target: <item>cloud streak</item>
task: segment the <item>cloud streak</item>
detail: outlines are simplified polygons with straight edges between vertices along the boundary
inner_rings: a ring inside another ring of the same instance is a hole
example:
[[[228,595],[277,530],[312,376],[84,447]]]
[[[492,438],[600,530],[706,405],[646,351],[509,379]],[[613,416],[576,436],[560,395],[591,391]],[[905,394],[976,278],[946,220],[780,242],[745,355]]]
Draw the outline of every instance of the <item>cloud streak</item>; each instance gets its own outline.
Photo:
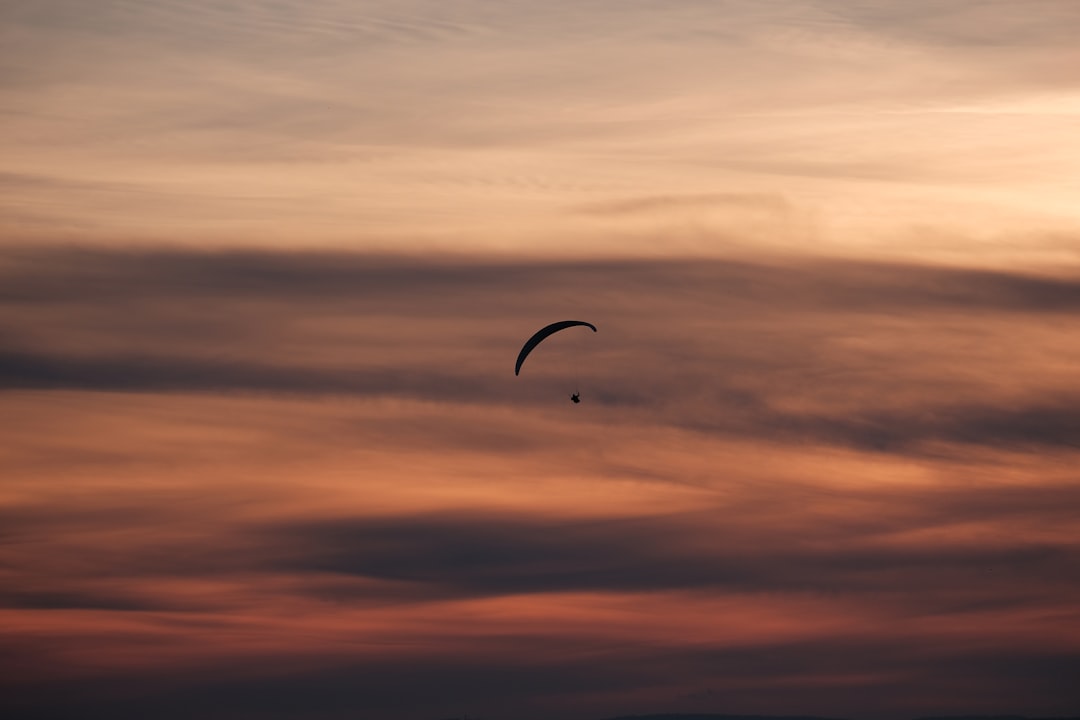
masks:
[[[865,717],[983,711],[1008,706],[1064,714],[1076,697],[1063,678],[1073,665],[1080,556],[1072,527],[1076,504],[1076,344],[1064,330],[1078,314],[1077,282],[1072,276],[842,260],[587,261],[360,254],[49,249],[5,251],[0,268],[0,378],[6,498],[0,517],[0,614],[11,622],[10,696],[25,709],[64,714],[76,703],[121,718],[165,706],[190,713],[310,713],[309,694],[328,693],[323,715],[439,716],[464,701],[488,715],[597,717],[646,710],[800,712]],[[585,343],[545,346],[520,378],[511,374],[519,343],[544,321],[583,313],[601,329]],[[576,362],[586,402],[570,407],[563,387]],[[493,677],[506,680],[503,692],[484,692]]]
[[[656,4],[504,3],[363,2],[249,2],[226,8],[212,1],[117,3],[88,19],[75,1],[15,2],[4,9],[7,45],[0,102],[8,108],[0,148],[7,161],[1,235],[48,243],[59,236],[107,245],[138,236],[203,247],[220,243],[290,247],[297,236],[321,247],[518,249],[563,255],[587,247],[607,254],[656,252],[655,229],[707,231],[708,241],[684,240],[694,251],[715,253],[723,238],[752,227],[753,245],[871,249],[870,255],[897,253],[896,224],[935,225],[939,251],[1058,259],[1026,242],[996,248],[970,239],[1035,232],[1075,232],[1069,186],[1078,161],[1071,149],[1077,89],[1074,73],[1077,14],[1067,1],[1041,0],[1033,10],[981,2],[907,3],[786,0],[766,6],[752,2]],[[737,197],[784,197],[783,213],[728,204],[640,203],[641,198]],[[637,208],[594,226],[579,208]]]
[[[519,260],[477,255],[399,255],[332,252],[133,250],[9,247],[3,252],[4,301],[10,303],[183,297],[187,299],[235,297],[400,300],[427,292],[459,307],[476,302],[476,294],[499,292],[528,301],[545,290],[625,290],[630,283],[640,283],[649,300],[663,302],[658,293],[705,294],[719,303],[745,299],[795,307],[814,301],[826,309],[918,310],[937,309],[1073,312],[1080,310],[1080,278],[1019,271],[1012,272],[916,264],[813,259],[777,261],[739,260]],[[669,198],[639,200],[644,203],[669,202]]]
[[[8,252],[0,318],[9,349],[0,354],[0,386],[8,390],[82,390],[136,392],[243,392],[384,397],[503,406],[545,402],[558,373],[568,372],[566,348],[516,381],[506,372],[522,337],[555,315],[583,312],[605,328],[598,341],[578,348],[595,406],[699,431],[781,442],[810,442],[889,452],[925,451],[939,444],[1074,448],[1080,425],[1072,400],[1075,375],[1066,364],[1038,372],[1039,359],[1011,345],[1015,333],[1064,360],[1080,352],[1058,325],[1080,309],[1080,283],[1070,277],[837,261],[773,264],[745,261],[643,263],[626,261],[535,263],[330,254],[53,251]]]
[[[971,713],[1064,716],[1076,713],[1080,649],[1077,440],[1080,436],[1080,290],[1075,193],[1080,16],[1073,1],[712,0],[595,2],[380,0],[113,0],[90,12],[76,0],[7,0],[0,18],[0,574],[0,715],[18,717],[516,718],[585,720],[650,713],[808,714],[877,720]],[[600,332],[552,336],[514,377],[519,345],[539,327],[564,317],[593,321]]]

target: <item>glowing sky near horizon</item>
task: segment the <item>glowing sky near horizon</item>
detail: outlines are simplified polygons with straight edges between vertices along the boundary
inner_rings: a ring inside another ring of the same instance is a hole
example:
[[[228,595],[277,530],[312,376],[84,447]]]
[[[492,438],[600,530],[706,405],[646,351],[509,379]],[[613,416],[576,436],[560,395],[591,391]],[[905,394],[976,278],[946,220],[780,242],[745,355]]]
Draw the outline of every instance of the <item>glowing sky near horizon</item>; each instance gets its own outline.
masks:
[[[988,260],[1073,261],[1075,248],[1060,237],[1075,232],[1080,153],[1074,141],[1080,118],[1080,54],[1074,42],[1080,11],[1072,0],[887,2],[883,0],[544,2],[168,1],[14,0],[3,7],[2,132],[4,235],[31,240],[338,247],[600,253],[717,254],[737,247],[916,256],[978,253]]]
[[[584,720],[650,712],[809,714],[887,720],[948,713],[1076,714],[1080,671],[1080,205],[1080,5],[1070,0],[680,0],[674,1],[6,0],[0,12],[0,715],[132,718],[320,718]],[[552,337],[514,378],[518,347],[537,327],[562,317],[594,321],[600,332]]]

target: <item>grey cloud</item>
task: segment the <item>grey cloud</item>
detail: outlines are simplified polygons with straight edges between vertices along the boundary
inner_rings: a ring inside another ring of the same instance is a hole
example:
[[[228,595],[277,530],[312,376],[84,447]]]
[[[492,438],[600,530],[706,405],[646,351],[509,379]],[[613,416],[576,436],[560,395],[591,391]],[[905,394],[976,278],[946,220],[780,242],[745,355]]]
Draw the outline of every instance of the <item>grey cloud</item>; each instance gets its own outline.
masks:
[[[1040,48],[1070,45],[1070,37],[1080,25],[1080,15],[1075,4],[1067,0],[1037,0],[1021,5],[1008,2],[977,0],[953,0],[947,3],[923,0],[899,4],[883,0],[865,0],[855,3],[844,0],[825,0],[819,4],[838,16],[852,21],[873,32],[928,44],[965,47],[1027,46]]]
[[[908,265],[815,261],[770,264],[745,261],[655,262],[636,261],[528,262],[476,258],[365,256],[336,253],[163,252],[9,249],[0,260],[0,389],[67,389],[133,392],[239,392],[409,397],[451,403],[546,403],[553,384],[539,363],[525,380],[512,378],[510,368],[521,339],[553,316],[582,316],[602,327],[580,372],[592,405],[622,418],[771,441],[833,444],[874,451],[913,453],[941,444],[1073,449],[1080,434],[1074,388],[1064,376],[1051,389],[1009,362],[1013,329],[1047,328],[1040,342],[1064,344],[1068,337],[1054,332],[1056,318],[1080,312],[1080,282],[1076,278]]]
[[[719,510],[713,515],[578,521],[452,515],[342,520],[274,527],[268,537],[284,539],[281,556],[288,571],[331,572],[413,584],[418,597],[499,595],[523,593],[602,591],[606,592],[726,589],[732,592],[899,592],[895,578],[903,576],[914,594],[908,605],[934,613],[987,595],[974,589],[996,588],[998,601],[1006,605],[1033,602],[1022,588],[1072,586],[1080,566],[1078,549],[1055,545],[893,548],[874,544],[877,539],[905,528],[899,520],[882,522],[880,527],[842,532],[836,537],[828,525],[761,529],[749,518],[733,525]],[[812,536],[821,549],[807,550],[801,541]]]
[[[879,452],[920,453],[928,442],[1022,448],[1080,448],[1080,414],[1074,397],[1063,397],[1026,406],[962,405],[939,404],[906,411],[881,411],[874,408],[806,414],[787,412],[770,407],[767,395],[737,390],[722,390],[723,382],[714,382],[716,405],[695,406],[686,412],[673,405],[671,398],[689,390],[669,383],[655,387],[649,395],[634,390],[632,378],[621,378],[616,384],[594,392],[588,399],[606,409],[632,408],[641,413],[653,412],[654,420],[705,432],[773,441],[832,444]],[[276,394],[390,396],[468,404],[546,404],[548,400],[541,392],[516,393],[504,378],[438,371],[428,367],[329,369],[264,365],[252,363],[157,357],[104,357],[82,358],[0,352],[0,390],[84,390],[122,392],[272,393]],[[527,441],[503,435],[501,442],[522,445]],[[459,431],[454,434],[458,441],[470,439]],[[468,446],[485,440],[477,435]]]
[[[138,599],[122,594],[108,594],[95,591],[80,592],[68,589],[51,591],[47,590],[28,590],[13,589],[0,591],[0,607],[11,609],[40,610],[101,610],[125,612],[176,610],[183,606],[156,599]]]
[[[842,445],[870,451],[897,452],[917,452],[924,443],[939,442],[1017,448],[1057,447],[1062,448],[1080,448],[1080,416],[1075,397],[1069,396],[1026,406],[1003,407],[992,404],[955,406],[945,403],[917,408],[911,411],[881,411],[871,408],[850,412],[801,414],[780,412],[761,404],[747,412],[718,412],[705,421],[686,418],[677,422],[688,427],[775,440]]]
[[[185,717],[351,718],[366,714],[394,720],[422,717],[509,717],[534,720],[556,717],[590,720],[611,716],[609,693],[633,694],[635,699],[618,702],[621,717],[642,717],[641,712],[714,713],[725,708],[752,707],[791,720],[792,705],[818,717],[916,717],[940,713],[996,715],[1004,707],[1028,707],[1048,715],[1067,715],[1078,698],[1069,681],[1078,668],[1075,657],[1052,651],[1007,651],[993,647],[972,651],[946,647],[923,648],[909,642],[851,638],[768,644],[752,648],[724,647],[668,648],[645,645],[599,647],[554,634],[551,638],[514,638],[514,647],[486,653],[482,660],[456,655],[400,658],[390,654],[369,659],[331,662],[317,657],[303,665],[273,655],[238,668],[218,661],[188,672],[141,670],[86,680],[61,678],[6,687],[8,703],[51,717],[65,716],[122,718]],[[643,717],[671,718],[732,716],[668,714]],[[845,680],[842,698],[837,695],[836,678]]]
[[[71,247],[41,250],[8,247],[0,258],[0,276],[4,281],[0,302],[94,301],[170,297],[258,297],[383,299],[421,298],[460,305],[475,303],[478,295],[501,294],[500,300],[521,303],[520,298],[572,290],[590,298],[608,292],[640,293],[641,301],[664,301],[670,295],[717,301],[768,301],[769,305],[803,307],[809,302],[817,309],[946,309],[1074,312],[1080,309],[1080,278],[913,265],[846,261],[792,261],[774,264],[735,260],[672,260],[518,261],[478,257],[362,255],[344,253],[237,251],[230,252],[109,250]]]
[[[416,373],[398,369],[370,370],[315,370],[308,368],[151,357],[76,358],[6,353],[0,353],[0,389],[83,389],[126,392],[204,392],[259,391],[283,393],[389,395],[408,396],[465,402],[480,397],[492,397],[492,383],[481,378],[440,373],[429,369]]]
[[[76,712],[81,716],[119,718],[145,717],[182,718],[193,717],[226,718],[252,714],[270,718],[354,718],[361,714],[395,719],[454,716],[463,706],[471,716],[528,718],[567,717],[600,717],[581,714],[590,704],[589,694],[636,689],[648,682],[650,663],[645,658],[612,658],[600,663],[586,657],[565,657],[560,662],[549,659],[559,648],[551,647],[561,640],[563,653],[584,654],[588,651],[570,638],[556,638],[549,642],[523,637],[516,648],[483,657],[397,657],[393,655],[328,664],[322,657],[302,666],[272,656],[249,664],[243,672],[222,665],[173,677],[146,671],[116,678],[96,678],[91,682],[74,680],[28,684],[10,690],[10,699],[42,712],[66,716]]]
[[[313,3],[283,2],[270,3],[254,2],[226,6],[205,0],[184,3],[173,0],[156,0],[144,3],[110,3],[88,18],[82,13],[80,4],[71,0],[43,0],[39,3],[14,0],[5,6],[6,21],[28,27],[64,31],[77,34],[124,38],[130,41],[149,37],[161,43],[188,49],[202,48],[221,53],[288,48],[292,50],[307,48],[312,52],[341,47],[345,43],[417,44],[471,38],[482,25],[458,22],[441,12],[409,12],[404,2],[393,5],[374,3],[358,4],[329,0]]]
[[[159,578],[229,579],[286,576],[303,579],[278,592],[298,593],[322,601],[351,603],[416,602],[552,593],[699,592],[802,594],[825,593],[890,600],[906,613],[934,615],[1036,606],[1080,590],[1080,548],[1067,540],[1024,540],[1035,522],[1045,538],[1056,527],[1064,539],[1080,497],[1077,486],[933,490],[859,489],[844,495],[843,502],[863,510],[836,518],[830,511],[838,501],[826,492],[763,485],[744,498],[696,512],[653,516],[572,519],[510,513],[468,512],[241,522],[223,517],[219,503],[179,495],[182,504],[201,518],[196,530],[168,513],[173,504],[158,495],[92,512],[67,510],[61,505],[14,507],[3,514],[0,560],[17,582],[0,595],[0,606],[204,611],[229,605],[230,599],[184,598],[126,588],[125,581]],[[115,526],[144,539],[131,546],[115,548],[99,530]],[[976,543],[952,536],[951,528],[994,527],[995,538]],[[899,540],[907,536],[928,538],[917,543]],[[823,516],[813,509],[829,501]]]

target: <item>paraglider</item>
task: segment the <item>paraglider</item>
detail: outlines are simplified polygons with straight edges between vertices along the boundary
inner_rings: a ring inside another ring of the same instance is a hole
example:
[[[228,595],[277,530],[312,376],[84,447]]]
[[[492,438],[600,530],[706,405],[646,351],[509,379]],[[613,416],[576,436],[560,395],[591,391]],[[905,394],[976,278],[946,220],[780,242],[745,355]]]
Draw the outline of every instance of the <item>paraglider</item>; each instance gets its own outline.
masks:
[[[549,324],[538,331],[526,341],[519,353],[515,366],[515,376],[519,375],[522,366],[525,360],[536,347],[547,338],[553,334],[571,327],[580,326],[585,326],[596,332],[597,328],[589,322],[570,320],[566,320]],[[574,392],[569,399],[576,404],[580,403],[580,392]]]

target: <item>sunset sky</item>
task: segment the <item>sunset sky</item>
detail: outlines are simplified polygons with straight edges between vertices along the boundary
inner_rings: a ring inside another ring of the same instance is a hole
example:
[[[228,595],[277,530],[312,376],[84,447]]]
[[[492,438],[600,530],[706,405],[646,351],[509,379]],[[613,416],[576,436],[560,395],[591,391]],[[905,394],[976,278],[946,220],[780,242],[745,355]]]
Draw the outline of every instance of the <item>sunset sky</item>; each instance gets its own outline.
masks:
[[[0,10],[0,714],[5,717],[238,718],[581,720],[660,712],[814,715],[877,720],[948,714],[1080,715],[1080,12],[1076,0],[3,0]],[[592,321],[544,342],[515,378],[512,363],[532,331],[561,318]]]

